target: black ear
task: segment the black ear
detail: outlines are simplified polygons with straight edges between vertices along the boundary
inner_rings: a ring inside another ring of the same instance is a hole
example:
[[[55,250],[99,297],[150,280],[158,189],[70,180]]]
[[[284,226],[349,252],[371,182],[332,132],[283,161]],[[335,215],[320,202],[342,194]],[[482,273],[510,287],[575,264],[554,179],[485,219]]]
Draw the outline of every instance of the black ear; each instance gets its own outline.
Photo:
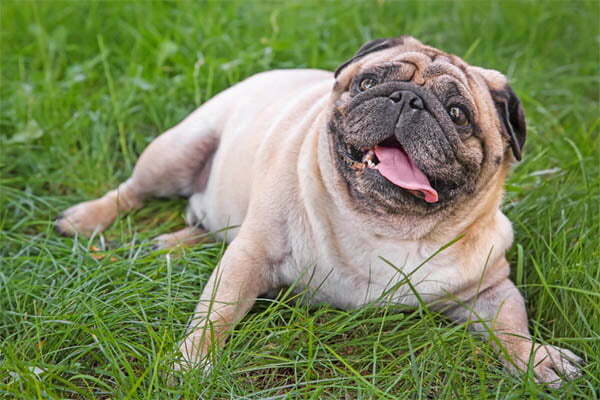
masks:
[[[491,94],[496,106],[497,111],[504,126],[515,158],[519,161],[522,159],[522,152],[526,137],[526,123],[524,111],[519,100],[510,86],[506,85],[505,90],[492,90]]]
[[[402,36],[397,38],[384,38],[372,40],[364,44],[357,52],[353,57],[339,66],[334,73],[334,77],[336,78],[342,70],[350,64],[366,55],[371,53],[389,48],[397,45],[402,44],[403,40]]]

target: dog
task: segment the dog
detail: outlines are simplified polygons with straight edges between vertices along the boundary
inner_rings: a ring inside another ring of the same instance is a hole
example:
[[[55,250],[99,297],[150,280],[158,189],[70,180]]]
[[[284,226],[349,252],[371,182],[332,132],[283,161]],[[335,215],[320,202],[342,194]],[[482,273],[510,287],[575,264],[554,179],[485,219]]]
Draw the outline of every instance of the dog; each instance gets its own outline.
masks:
[[[422,302],[458,322],[468,322],[473,331],[490,337],[505,366],[512,371],[525,371],[530,364],[537,380],[555,386],[580,375],[581,358],[568,350],[531,341],[523,297],[509,278],[509,265],[504,254],[514,241],[511,223],[500,210],[504,181],[513,163],[520,160],[526,136],[526,121],[521,103],[501,73],[467,64],[460,58],[421,43],[410,36],[369,41],[334,72],[319,70],[277,70],[259,73],[216,95],[180,123],[155,139],[140,156],[129,179],[100,198],[69,207],[56,221],[56,230],[65,235],[90,235],[108,228],[118,214],[139,208],[150,197],[184,196],[189,198],[185,229],[156,238],[158,248],[195,244],[207,229],[230,244],[205,287],[180,347],[182,358],[176,369],[204,364],[211,349],[222,345],[228,332],[250,309],[259,295],[290,285],[311,291],[311,300],[350,310],[369,304],[399,304],[416,307]],[[221,228],[236,226],[225,235]]]

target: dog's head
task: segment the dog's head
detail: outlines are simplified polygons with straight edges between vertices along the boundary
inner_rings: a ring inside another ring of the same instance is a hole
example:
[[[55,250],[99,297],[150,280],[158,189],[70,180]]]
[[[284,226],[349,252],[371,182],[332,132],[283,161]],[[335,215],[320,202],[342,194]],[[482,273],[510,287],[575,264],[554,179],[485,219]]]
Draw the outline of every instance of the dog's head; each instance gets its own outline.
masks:
[[[411,215],[429,215],[449,208],[486,187],[489,180],[515,160],[520,160],[526,134],[525,117],[520,103],[503,75],[496,71],[470,66],[459,58],[423,44],[414,38],[404,37],[374,40],[363,45],[354,56],[336,70],[332,101],[334,107],[329,125],[330,139],[337,169],[347,184],[351,194],[365,209],[388,213],[401,213]]]

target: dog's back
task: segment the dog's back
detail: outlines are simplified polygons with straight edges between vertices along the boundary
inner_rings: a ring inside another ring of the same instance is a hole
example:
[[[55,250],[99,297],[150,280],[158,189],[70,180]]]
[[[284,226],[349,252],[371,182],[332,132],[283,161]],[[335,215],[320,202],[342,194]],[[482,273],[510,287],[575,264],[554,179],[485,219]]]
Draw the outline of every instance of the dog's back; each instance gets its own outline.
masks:
[[[186,125],[204,126],[208,135],[217,135],[219,144],[205,171],[201,174],[197,189],[191,198],[188,219],[200,221],[208,230],[217,231],[227,227],[240,225],[245,216],[250,196],[250,189],[256,176],[262,176],[275,166],[277,153],[267,149],[273,146],[283,147],[286,141],[291,146],[298,146],[307,130],[302,128],[316,116],[308,112],[299,113],[298,110],[308,110],[319,101],[325,101],[333,83],[332,72],[317,70],[275,70],[255,75],[223,92],[197,110],[177,128],[192,132]],[[282,168],[295,169],[294,160],[283,160],[277,167],[280,172]],[[233,238],[232,231],[221,236],[228,241]],[[229,168],[228,165],[246,165],[247,169]],[[216,119],[213,107],[220,113]],[[210,123],[202,123],[203,119]]]

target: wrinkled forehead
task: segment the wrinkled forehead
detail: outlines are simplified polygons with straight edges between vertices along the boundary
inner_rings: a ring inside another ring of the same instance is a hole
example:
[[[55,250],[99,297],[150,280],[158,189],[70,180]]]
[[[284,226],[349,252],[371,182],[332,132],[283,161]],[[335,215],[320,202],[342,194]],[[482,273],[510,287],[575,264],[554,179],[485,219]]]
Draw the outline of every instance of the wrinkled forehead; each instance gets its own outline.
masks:
[[[408,36],[402,36],[397,38],[383,39],[369,48],[367,44],[351,59],[338,68],[336,75],[335,93],[339,94],[348,89],[353,78],[367,72],[382,73],[386,79],[399,80],[414,83],[431,89],[435,92],[456,92],[470,100],[474,104],[483,102],[487,103],[492,101],[491,92],[503,92],[507,86],[507,81],[505,76],[497,71],[470,65],[457,56],[423,44],[415,38]],[[385,47],[386,42],[390,47]]]
[[[436,93],[454,93],[464,97],[479,108],[482,102],[486,103],[491,102],[490,90],[503,90],[506,86],[506,78],[498,72],[470,65],[457,56],[426,45],[411,37],[403,37],[402,42],[388,48],[372,52],[354,61],[345,68],[340,75],[340,88],[347,88],[354,77],[370,72],[381,72],[388,79],[410,82],[432,90]]]
[[[395,71],[398,80],[409,80],[418,85],[424,85],[428,81],[443,77],[450,78],[468,87],[473,77],[468,65],[458,57],[425,45],[409,42],[407,43],[372,53],[357,61],[353,75],[376,69],[387,68]]]

